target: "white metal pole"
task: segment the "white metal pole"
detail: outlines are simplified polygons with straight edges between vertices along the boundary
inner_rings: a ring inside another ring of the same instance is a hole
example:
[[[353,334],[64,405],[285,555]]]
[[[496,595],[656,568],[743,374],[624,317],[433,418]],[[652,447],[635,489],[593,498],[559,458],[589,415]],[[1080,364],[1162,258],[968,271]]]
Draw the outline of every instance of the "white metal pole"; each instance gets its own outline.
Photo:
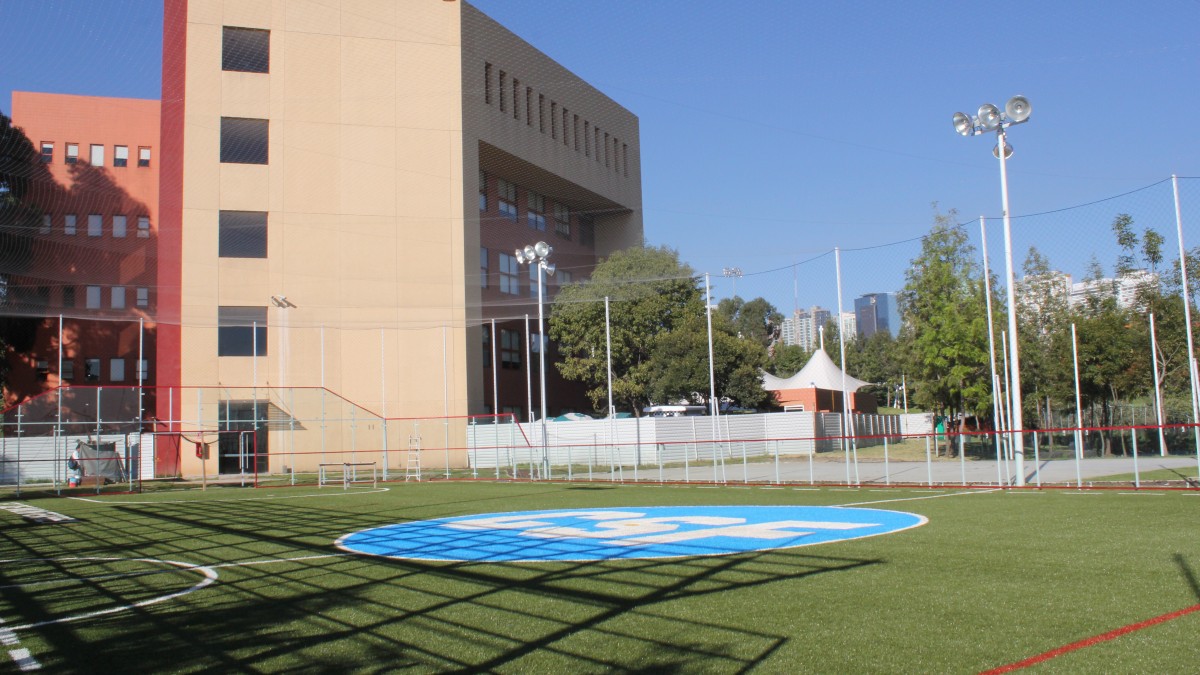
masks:
[[[529,320],[529,315],[525,314],[525,356],[527,388],[527,419],[533,423],[534,419],[532,392],[532,369],[531,346],[531,340]]]
[[[907,390],[906,381],[906,374],[902,374],[902,387],[903,399],[904,411],[906,415],[909,413],[908,406]]]
[[[1163,401],[1158,367],[1156,329],[1154,314],[1150,312],[1149,317],[1151,340],[1152,360],[1154,376],[1155,404],[1156,419],[1158,428],[1158,433],[1161,456],[1167,456],[1167,447],[1165,442]]]
[[[999,391],[995,386],[997,377],[995,355],[994,324],[990,280],[990,271],[988,251],[987,246],[986,219],[980,215],[981,240],[984,269],[985,293],[989,347],[989,360],[991,376],[992,390],[994,427],[998,425],[1000,419],[999,402]],[[996,451],[998,475],[999,477],[999,463],[1001,459],[1001,443],[998,429],[993,428],[993,439]]]
[[[322,389],[325,389],[326,385],[326,380],[325,373],[326,369],[325,342],[325,326],[321,324],[320,329],[320,384]]]
[[[447,328],[444,324],[442,327],[443,349],[443,392],[444,404],[443,421],[445,434],[444,435],[444,450],[445,478],[450,479],[449,458],[449,439],[448,428],[449,406],[448,377],[448,355]]]
[[[498,396],[498,372],[497,351],[497,344],[499,337],[497,333],[495,319],[491,319],[491,352],[493,383],[493,407],[492,414],[499,415],[501,411]],[[498,420],[498,417],[492,420]],[[497,461],[497,467],[499,466]]]
[[[63,353],[63,316],[61,313],[58,318],[58,364],[57,368],[58,378],[58,385],[56,389],[57,408],[56,417],[54,463],[54,481],[56,492],[61,489],[59,485],[60,458],[58,451],[60,438],[64,442],[63,451],[67,454],[65,443],[62,432],[62,388],[63,380],[62,375]]]
[[[845,328],[842,317],[843,308],[840,254],[840,248],[835,247],[835,264],[837,280],[838,310],[838,327],[841,373],[842,377],[841,386],[843,410],[842,415],[842,441],[846,463],[846,483],[851,484],[849,446],[850,429],[850,407],[847,390],[846,375]]]
[[[1022,404],[1019,358],[1019,344],[1017,324],[1010,213],[1006,164],[1006,136],[1003,125],[997,131],[1001,179],[1003,217],[1005,241],[1006,273],[1010,361],[1010,395],[1012,399],[1011,426],[1013,433],[1013,450],[1016,462],[1016,485],[1021,486],[1025,485],[1024,468]]]
[[[1079,377],[1078,354],[1076,326],[1073,322],[1071,326],[1076,407],[1075,451],[1075,456],[1077,483],[1077,488],[1081,487],[1081,473],[1080,464],[1082,453],[1082,414],[1080,381]]]
[[[711,424],[710,447],[712,451],[713,463],[713,482],[717,483],[717,447],[716,442],[718,435],[718,424],[717,417],[719,413],[719,408],[715,392],[715,374],[712,323],[711,312],[712,314],[711,293],[709,274],[705,272],[705,307],[707,326],[707,330],[710,388],[710,406]]]
[[[537,262],[538,276],[538,327],[539,383],[542,447],[542,479],[549,478],[549,465],[547,427],[545,355],[546,343],[544,332],[544,318],[543,314],[545,269],[546,263],[544,258]]]
[[[382,468],[384,480],[387,480],[389,471],[388,454],[387,413],[386,364],[385,329],[381,327],[380,332],[380,348],[381,396],[381,409],[382,449]]]
[[[1177,176],[1172,175],[1172,180],[1180,264],[1183,299],[1184,303],[1190,380],[1191,387],[1192,421],[1193,425],[1200,425],[1200,391],[1198,387],[1191,310],[1191,297],[1189,286],[1187,267],[1187,255],[1184,243],[1179,189]],[[1193,431],[1198,465],[1200,469],[1200,426],[1193,426]]]
[[[605,323],[606,345],[607,376],[608,414],[610,418],[614,416],[613,401],[612,372],[611,343],[610,316],[610,300],[608,296],[605,296]]]

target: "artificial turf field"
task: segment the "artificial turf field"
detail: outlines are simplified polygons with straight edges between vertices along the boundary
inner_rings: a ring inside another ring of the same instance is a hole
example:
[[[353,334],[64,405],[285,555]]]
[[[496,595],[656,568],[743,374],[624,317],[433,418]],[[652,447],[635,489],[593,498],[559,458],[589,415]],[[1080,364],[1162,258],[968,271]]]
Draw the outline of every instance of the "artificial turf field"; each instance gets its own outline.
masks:
[[[1200,611],[1192,610],[1107,640],[1105,634],[1182,610],[1200,608],[1200,493],[1190,492],[973,491],[616,486],[516,483],[389,484],[380,491],[228,488],[94,497],[26,499],[20,502],[75,518],[71,523],[35,523],[0,509],[0,657],[0,671],[39,667],[50,672],[344,671],[587,672],[983,672],[1097,638],[1027,668],[1032,672],[1195,672],[1200,662]],[[333,546],[338,537],[364,528],[446,516],[547,509],[727,504],[784,505],[860,505],[920,514],[928,524],[889,535],[789,549],[694,558],[589,562],[487,563],[424,562],[349,554]]]

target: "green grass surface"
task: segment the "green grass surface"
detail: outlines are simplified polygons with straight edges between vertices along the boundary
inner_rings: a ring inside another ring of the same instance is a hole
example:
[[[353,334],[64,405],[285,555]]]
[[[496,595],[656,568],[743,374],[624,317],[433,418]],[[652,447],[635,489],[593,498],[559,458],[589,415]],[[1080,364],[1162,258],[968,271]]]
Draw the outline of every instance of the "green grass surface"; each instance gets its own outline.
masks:
[[[441,483],[387,485],[388,492],[231,488],[98,497],[96,501],[36,497],[23,502],[80,519],[71,524],[35,524],[0,510],[0,616],[6,628],[47,621],[52,623],[16,631],[22,648],[50,672],[394,671],[589,672],[980,672],[1200,602],[1200,538],[1196,537],[1200,495],[1180,492],[1118,493],[797,489]],[[923,527],[879,537],[795,549],[702,558],[586,563],[430,563],[340,554],[332,542],[350,531],[408,520],[511,510],[617,506],[748,504],[834,505],[884,501],[870,506],[918,513],[930,519]],[[1200,612],[1055,658],[1033,670],[1043,672],[1193,672],[1200,659]],[[127,606],[186,589],[204,578],[196,572],[138,558],[213,566],[220,578],[209,586],[176,598],[70,622],[63,617]]]

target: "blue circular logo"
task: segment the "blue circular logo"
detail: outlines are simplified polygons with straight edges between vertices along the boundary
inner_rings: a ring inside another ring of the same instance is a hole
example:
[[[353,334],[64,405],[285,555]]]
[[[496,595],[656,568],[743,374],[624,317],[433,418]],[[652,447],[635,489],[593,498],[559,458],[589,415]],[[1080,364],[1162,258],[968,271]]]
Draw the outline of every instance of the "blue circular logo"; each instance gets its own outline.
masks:
[[[430,561],[515,562],[560,561],[586,561],[704,556],[796,547],[856,539],[895,532],[923,525],[927,520],[922,516],[894,511],[860,508],[805,506],[674,506],[658,507],[601,508],[493,513],[409,522],[362,530],[342,537],[335,543],[343,550],[377,556]]]

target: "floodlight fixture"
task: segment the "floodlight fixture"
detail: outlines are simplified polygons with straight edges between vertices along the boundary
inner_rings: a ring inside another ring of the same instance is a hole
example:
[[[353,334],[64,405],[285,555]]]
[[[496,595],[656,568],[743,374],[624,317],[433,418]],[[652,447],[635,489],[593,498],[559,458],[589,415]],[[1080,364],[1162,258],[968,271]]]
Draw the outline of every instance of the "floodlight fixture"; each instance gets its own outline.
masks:
[[[534,246],[534,251],[539,258],[543,258],[549,255],[552,251],[552,247],[543,241],[539,241]]]
[[[1004,156],[1006,160],[1011,157],[1013,153],[1013,146],[1005,142],[1004,145]],[[1000,155],[1000,146],[998,143],[993,149],[992,153],[995,158],[999,159]]]
[[[1001,124],[1002,120],[1000,111],[994,104],[986,103],[979,107],[977,114],[979,126],[986,131],[992,131],[997,129]]]
[[[974,131],[974,123],[971,118],[967,114],[960,112],[956,112],[953,117],[953,123],[956,132],[964,136],[970,136]]]
[[[1014,124],[1025,122],[1031,116],[1031,105],[1027,98],[1021,95],[1016,95],[1009,99],[1005,106],[1005,112],[1009,121]]]

